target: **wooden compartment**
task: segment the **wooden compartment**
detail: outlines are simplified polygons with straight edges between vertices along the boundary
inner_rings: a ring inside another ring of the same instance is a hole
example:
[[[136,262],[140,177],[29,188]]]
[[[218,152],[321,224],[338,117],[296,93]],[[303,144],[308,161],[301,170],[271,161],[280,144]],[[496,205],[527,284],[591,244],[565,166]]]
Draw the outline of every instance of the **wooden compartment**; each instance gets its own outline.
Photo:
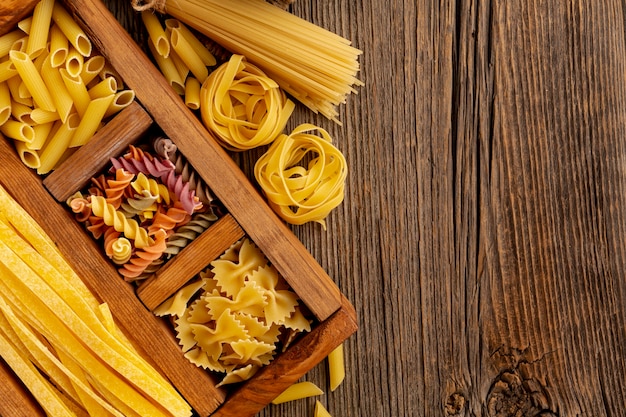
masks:
[[[108,60],[136,95],[136,102],[121,112],[98,133],[99,139],[91,141],[44,179],[23,165],[9,141],[0,138],[0,183],[42,226],[53,239],[88,286],[104,301],[108,303],[116,319],[140,350],[173,384],[200,416],[253,416],[276,396],[326,357],[328,353],[357,330],[355,311],[331,279],[287,226],[276,216],[236,164],[185,105],[145,55],[101,2],[86,0],[65,0],[64,4],[87,33],[98,51]],[[137,289],[123,280],[97,244],[74,219],[64,204],[66,198],[81,187],[113,157],[133,143],[155,124],[170,138],[219,199],[228,213],[165,266]],[[253,240],[289,284],[316,319],[313,329],[248,380],[233,390],[217,388],[213,376],[185,359],[168,325],[151,311],[190,279],[192,272],[199,270],[245,234]],[[26,2],[14,1],[0,7],[0,34],[9,31],[19,19],[31,12],[37,0]],[[5,388],[29,403],[33,399],[18,388]]]

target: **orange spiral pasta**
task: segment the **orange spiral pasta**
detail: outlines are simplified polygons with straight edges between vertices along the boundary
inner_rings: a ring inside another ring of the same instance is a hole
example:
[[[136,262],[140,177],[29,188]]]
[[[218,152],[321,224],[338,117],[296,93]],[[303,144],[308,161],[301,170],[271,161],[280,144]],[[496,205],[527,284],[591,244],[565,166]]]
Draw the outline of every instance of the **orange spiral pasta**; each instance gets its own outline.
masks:
[[[347,166],[344,156],[332,143],[330,135],[323,129],[310,124],[301,124],[289,135],[284,134],[277,138],[265,154],[261,156],[255,165],[254,174],[268,200],[269,204],[280,217],[291,224],[302,224],[312,221],[318,222],[325,228],[325,219],[331,211],[343,201]],[[307,167],[301,166],[305,158],[309,161]],[[322,136],[314,135],[312,131],[316,131]]]
[[[107,203],[110,204],[117,209],[119,208],[123,197],[128,186],[134,178],[135,175],[122,169],[117,169],[115,172],[115,178],[106,180],[106,187],[104,190]]]
[[[257,67],[247,62],[243,56],[236,54],[210,74],[201,88],[200,107],[202,120],[206,126],[217,138],[225,148],[235,151],[242,151],[269,144],[282,132],[295,106],[291,100],[287,99],[283,90]]]
[[[180,202],[176,201],[173,206],[170,207],[166,210],[160,209],[155,214],[151,224],[148,227],[149,234],[154,234],[160,230],[170,231],[176,227],[187,223],[191,217],[181,206]]]
[[[140,250],[137,250],[130,260],[119,269],[119,273],[124,277],[126,281],[132,281],[139,277],[146,268],[153,262],[161,257],[166,247],[166,243],[167,233],[163,230],[158,230],[154,236],[154,242],[151,246],[144,247]]]

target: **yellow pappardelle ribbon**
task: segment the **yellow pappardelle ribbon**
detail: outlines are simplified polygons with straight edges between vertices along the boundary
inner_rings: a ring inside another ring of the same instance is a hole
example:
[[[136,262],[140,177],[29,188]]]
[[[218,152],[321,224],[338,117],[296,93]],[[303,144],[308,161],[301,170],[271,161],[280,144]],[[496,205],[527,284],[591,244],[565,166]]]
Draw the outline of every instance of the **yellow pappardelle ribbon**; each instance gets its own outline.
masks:
[[[293,130],[290,135],[281,134],[274,142],[265,154],[261,156],[255,165],[255,176],[268,200],[269,204],[282,219],[293,224],[302,224],[312,221],[318,222],[325,228],[325,219],[331,211],[343,201],[347,166],[344,156],[332,143],[330,135],[322,128],[309,124],[302,124]],[[308,162],[306,167],[302,165],[305,158]],[[310,133],[317,131],[320,136]]]
[[[247,62],[243,56],[234,54],[230,60],[214,70],[202,85],[200,95],[200,109],[203,122],[225,148],[234,151],[244,151],[271,143],[283,130],[295,107],[294,103],[288,99],[278,84],[267,76],[257,67]]]

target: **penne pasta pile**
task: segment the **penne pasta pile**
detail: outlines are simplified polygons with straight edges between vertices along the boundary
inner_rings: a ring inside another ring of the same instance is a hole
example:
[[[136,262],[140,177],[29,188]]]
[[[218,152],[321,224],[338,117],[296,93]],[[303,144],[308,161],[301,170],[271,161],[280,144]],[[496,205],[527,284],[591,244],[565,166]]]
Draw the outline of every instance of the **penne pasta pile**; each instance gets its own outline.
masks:
[[[135,96],[133,90],[125,89],[122,80],[101,55],[94,52],[91,41],[63,7],[54,0],[42,0],[35,6],[32,16],[20,22],[16,29],[0,37],[0,131],[4,136],[13,139],[20,158],[28,166],[42,175],[47,173],[79,147],[88,142],[107,119],[131,103]]]

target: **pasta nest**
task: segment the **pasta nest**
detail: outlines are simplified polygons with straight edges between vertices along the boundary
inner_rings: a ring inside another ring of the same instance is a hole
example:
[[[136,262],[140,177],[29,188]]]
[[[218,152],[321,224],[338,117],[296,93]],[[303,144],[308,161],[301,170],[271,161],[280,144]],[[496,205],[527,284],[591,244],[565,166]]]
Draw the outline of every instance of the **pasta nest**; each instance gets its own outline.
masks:
[[[264,74],[262,70],[246,61],[243,56],[234,54],[230,59],[210,74],[201,87],[200,100],[201,116],[204,124],[216,137],[222,146],[233,151],[244,151],[271,143],[283,130],[295,106],[276,82]]]
[[[343,201],[347,167],[345,157],[332,143],[330,135],[323,129],[310,124],[302,124],[294,129],[290,135],[283,134],[276,139],[265,154],[261,156],[255,165],[254,174],[272,209],[284,220],[293,224],[302,224],[312,221],[318,222],[325,228],[325,219],[331,211]],[[305,160],[309,160],[307,166],[303,166]],[[320,136],[313,134],[316,130]]]

